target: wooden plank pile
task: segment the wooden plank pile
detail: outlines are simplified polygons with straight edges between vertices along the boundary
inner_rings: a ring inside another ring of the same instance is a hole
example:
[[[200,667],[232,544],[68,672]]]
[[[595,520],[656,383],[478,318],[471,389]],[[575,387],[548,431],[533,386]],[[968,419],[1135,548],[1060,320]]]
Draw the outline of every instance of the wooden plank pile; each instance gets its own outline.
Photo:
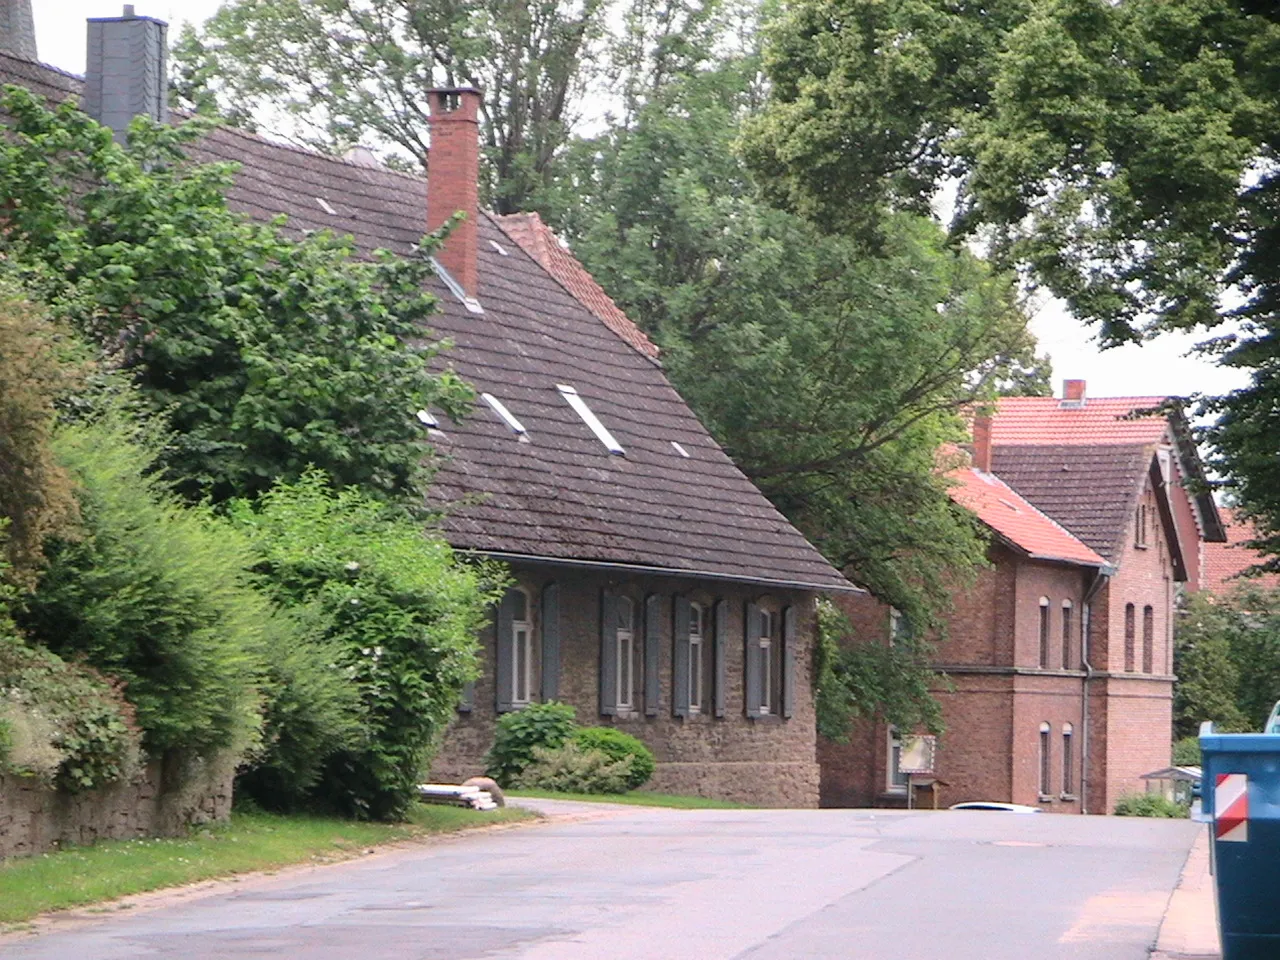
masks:
[[[441,784],[420,784],[418,788],[419,797],[422,802],[468,808],[483,811],[497,809],[498,805],[489,792],[476,786]]]

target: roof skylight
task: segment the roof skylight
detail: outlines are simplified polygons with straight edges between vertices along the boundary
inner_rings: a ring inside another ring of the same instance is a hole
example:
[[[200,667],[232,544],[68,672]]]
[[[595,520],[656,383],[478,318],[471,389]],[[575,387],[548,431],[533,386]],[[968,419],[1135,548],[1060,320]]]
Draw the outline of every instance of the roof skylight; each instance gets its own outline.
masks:
[[[330,215],[337,216],[337,212],[324,198],[318,197],[314,197],[317,203],[323,211]]]
[[[455,298],[464,305],[469,312],[477,314],[484,314],[483,308],[477,299],[468,295],[463,287],[441,263],[433,256],[430,261],[439,278],[443,281]]]
[[[426,409],[419,409],[416,414],[416,418],[424,425],[431,428],[438,428],[439,424],[438,419]]]
[[[691,458],[689,453],[678,441],[671,441],[673,447],[679,455],[685,458]]]
[[[518,435],[519,439],[527,441],[527,430],[523,425],[500,400],[488,393],[481,393],[481,397],[486,403],[512,431]]]
[[[572,386],[558,384],[557,388],[563,397],[588,426],[599,441],[608,449],[611,454],[624,455],[626,451],[617,440],[598,418]]]
[[[506,247],[494,240],[490,239],[490,244],[494,250],[504,257],[509,256],[509,252]]]

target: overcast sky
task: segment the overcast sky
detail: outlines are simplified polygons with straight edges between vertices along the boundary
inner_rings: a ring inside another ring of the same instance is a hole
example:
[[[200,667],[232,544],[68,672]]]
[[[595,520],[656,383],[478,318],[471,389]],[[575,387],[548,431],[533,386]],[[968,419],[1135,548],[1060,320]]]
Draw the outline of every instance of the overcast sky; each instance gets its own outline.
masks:
[[[1185,395],[1195,392],[1220,393],[1242,384],[1238,374],[1217,368],[1213,363],[1187,354],[1198,340],[1197,336],[1166,336],[1153,343],[1099,352],[1085,326],[1066,316],[1059,306],[1051,303],[1037,312],[1032,325],[1043,351],[1052,355],[1056,393],[1063,378],[1087,379],[1090,396],[1152,395]],[[120,15],[122,4],[103,0],[33,0],[39,54],[43,61],[75,74],[84,73],[85,18]],[[182,21],[201,22],[216,10],[221,0],[135,0],[135,13],[169,21],[174,32]]]

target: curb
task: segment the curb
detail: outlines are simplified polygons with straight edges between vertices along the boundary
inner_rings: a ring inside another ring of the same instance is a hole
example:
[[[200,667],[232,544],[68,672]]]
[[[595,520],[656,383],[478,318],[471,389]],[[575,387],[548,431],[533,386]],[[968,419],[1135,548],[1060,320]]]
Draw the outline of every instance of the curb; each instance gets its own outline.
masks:
[[[1209,838],[1207,829],[1201,829],[1190,849],[1177,886],[1170,897],[1150,960],[1221,960],[1214,883],[1209,867]]]

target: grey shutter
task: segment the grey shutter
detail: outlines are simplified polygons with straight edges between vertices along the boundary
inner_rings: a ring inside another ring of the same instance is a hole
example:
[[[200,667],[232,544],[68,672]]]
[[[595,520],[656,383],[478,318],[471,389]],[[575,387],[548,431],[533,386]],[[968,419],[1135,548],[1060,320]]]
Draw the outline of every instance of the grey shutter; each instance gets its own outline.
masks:
[[[617,598],[611,592],[603,591],[601,597],[600,692],[600,715],[612,716],[617,714],[616,696],[617,638],[616,630],[617,608]]]
[[[760,672],[760,609],[757,605],[749,603],[746,607],[745,640],[744,649],[746,713],[747,717],[758,717],[760,713],[760,705],[762,697],[762,678]]]
[[[649,595],[645,602],[644,651],[644,664],[645,670],[644,685],[645,715],[652,717],[658,715],[660,688],[659,678],[660,660],[661,626],[660,612],[661,608],[661,597],[657,595]]]
[[[689,712],[689,666],[691,607],[689,600],[683,596],[678,595],[673,598],[673,641],[672,698],[673,715],[679,717],[686,717]]]
[[[558,584],[550,583],[543,588],[541,600],[542,652],[541,677],[541,694],[543,702],[557,700],[560,669],[560,623],[559,590]]]
[[[515,590],[509,588],[498,606],[495,627],[496,638],[495,647],[495,706],[499,713],[513,710],[512,639],[514,612],[517,594]]]
[[[459,713],[471,713],[474,707],[475,691],[475,681],[469,681],[463,685],[457,709]]]
[[[727,601],[720,600],[714,604],[714,645],[713,649],[714,717],[723,718],[726,714],[727,692]]]
[[[783,646],[781,663],[782,677],[782,694],[781,713],[784,718],[793,717],[796,691],[795,682],[796,648],[796,611],[794,606],[787,606],[782,612],[782,640]]]

